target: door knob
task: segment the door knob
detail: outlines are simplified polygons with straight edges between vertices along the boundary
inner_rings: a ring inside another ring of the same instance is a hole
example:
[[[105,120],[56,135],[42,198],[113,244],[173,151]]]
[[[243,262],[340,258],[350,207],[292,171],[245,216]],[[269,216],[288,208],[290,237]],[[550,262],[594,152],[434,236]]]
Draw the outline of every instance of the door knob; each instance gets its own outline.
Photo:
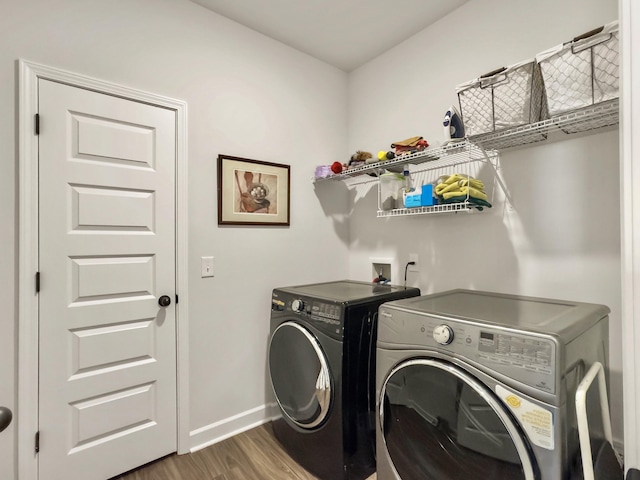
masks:
[[[164,295],[160,297],[159,296],[158,303],[161,307],[166,307],[170,305],[171,303],[171,299],[169,296],[165,295]]]
[[[0,407],[0,432],[4,431],[10,424],[12,420],[12,414],[11,410],[5,407]]]

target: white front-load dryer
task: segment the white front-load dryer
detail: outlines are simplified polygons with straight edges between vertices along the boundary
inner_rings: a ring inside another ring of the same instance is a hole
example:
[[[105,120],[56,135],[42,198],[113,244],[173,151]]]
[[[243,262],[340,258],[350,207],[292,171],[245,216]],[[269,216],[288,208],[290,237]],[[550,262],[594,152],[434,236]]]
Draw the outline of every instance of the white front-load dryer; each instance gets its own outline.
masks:
[[[376,385],[377,397],[377,480],[567,480],[578,458],[579,447],[574,398],[577,385],[595,360],[606,366],[608,358],[608,307],[600,305],[463,290],[452,291],[386,303],[379,308]],[[589,392],[589,418],[601,419],[597,393]],[[590,425],[596,437],[600,429],[595,423]]]

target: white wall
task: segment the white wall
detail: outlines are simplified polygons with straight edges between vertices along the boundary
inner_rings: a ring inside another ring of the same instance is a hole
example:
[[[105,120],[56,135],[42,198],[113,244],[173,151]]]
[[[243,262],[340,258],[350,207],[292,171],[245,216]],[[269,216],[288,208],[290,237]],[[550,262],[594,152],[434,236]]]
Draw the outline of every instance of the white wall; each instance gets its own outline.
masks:
[[[401,277],[410,253],[419,253],[419,272],[408,274],[408,282],[427,293],[459,287],[598,303],[610,306],[611,394],[614,434],[618,447],[622,441],[622,394],[619,167],[618,130],[595,135],[511,151],[500,156],[501,174],[514,203],[507,205],[500,190],[495,188],[494,209],[472,215],[417,216],[376,219],[377,193],[371,185],[356,186],[352,205],[350,271],[353,278],[367,279],[371,277],[370,256],[395,257]],[[487,72],[533,57],[537,53],[617,18],[617,0],[550,0],[536,1],[472,0],[432,26],[352,73],[349,79],[349,150],[386,151],[392,142],[420,134],[433,144],[443,141],[442,117],[449,104],[458,105],[455,86]],[[492,172],[485,166],[476,173],[492,186]]]
[[[0,324],[0,404],[16,410],[17,232],[17,59],[21,58],[186,101],[188,105],[189,199],[190,418],[190,430],[204,429],[193,437],[194,446],[226,432],[226,419],[239,414],[241,425],[264,417],[263,405],[271,401],[266,383],[265,364],[271,289],[277,286],[347,277],[348,232],[343,219],[347,191],[343,188],[327,186],[321,200],[311,181],[315,166],[343,158],[347,149],[347,74],[216,15],[187,0],[117,0],[94,2],[79,0],[0,0],[0,157],[0,223],[0,301],[4,307]],[[216,156],[220,153],[291,165],[291,227],[217,227]],[[0,436],[0,479],[14,479],[16,423]],[[200,279],[200,256],[215,255],[215,278]]]
[[[409,275],[409,283],[419,285],[425,293],[459,286],[604,303],[611,307],[612,394],[615,435],[619,441],[622,435],[620,325],[620,271],[617,131],[516,151],[502,156],[502,173],[513,199],[513,209],[506,206],[498,190],[494,209],[472,216],[457,216],[375,219],[376,192],[368,186],[348,190],[344,184],[322,183],[314,187],[310,180],[315,166],[345,159],[345,151],[387,149],[390,142],[419,134],[431,141],[442,139],[441,119],[447,105],[457,103],[454,86],[489,70],[527,58],[544,49],[617,17],[616,0],[545,0],[537,1],[473,0],[448,17],[348,76],[330,67],[235,24],[185,0],[113,0],[105,3],[76,0],[0,0],[0,163],[0,223],[0,301],[6,308],[0,324],[0,404],[16,409],[17,223],[16,183],[17,161],[17,58],[22,58],[187,101],[189,106],[190,361],[191,367],[190,409],[194,446],[262,416],[264,404],[270,401],[265,366],[270,291],[273,286],[348,277],[370,279],[369,257],[395,256],[399,263],[407,261],[409,253],[420,253],[420,273]],[[292,165],[291,228],[217,227],[215,160],[218,152]],[[16,423],[0,436],[0,478],[14,478]],[[213,279],[199,279],[200,257],[214,254],[216,275]],[[562,195],[569,181],[571,196]],[[479,176],[491,179],[485,168]]]

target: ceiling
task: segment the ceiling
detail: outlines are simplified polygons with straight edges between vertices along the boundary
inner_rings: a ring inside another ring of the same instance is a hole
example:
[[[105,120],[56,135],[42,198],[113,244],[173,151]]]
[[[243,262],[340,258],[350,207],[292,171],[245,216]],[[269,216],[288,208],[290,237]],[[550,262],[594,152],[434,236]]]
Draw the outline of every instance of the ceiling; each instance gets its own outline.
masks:
[[[191,0],[199,5],[345,71],[351,71],[407,39],[470,0]]]

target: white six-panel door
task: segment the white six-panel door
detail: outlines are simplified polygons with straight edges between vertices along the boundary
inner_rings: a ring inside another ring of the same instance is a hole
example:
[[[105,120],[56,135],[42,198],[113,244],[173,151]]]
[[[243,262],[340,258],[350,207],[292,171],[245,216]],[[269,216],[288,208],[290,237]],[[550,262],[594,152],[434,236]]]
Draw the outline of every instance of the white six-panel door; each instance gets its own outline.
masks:
[[[176,430],[175,217],[176,120],[175,111],[40,79],[38,88],[40,124],[39,145],[39,270],[42,278],[39,299],[39,429],[40,433],[39,474],[40,480],[103,480],[177,450]],[[167,308],[159,305],[157,299],[166,294],[172,302]]]

